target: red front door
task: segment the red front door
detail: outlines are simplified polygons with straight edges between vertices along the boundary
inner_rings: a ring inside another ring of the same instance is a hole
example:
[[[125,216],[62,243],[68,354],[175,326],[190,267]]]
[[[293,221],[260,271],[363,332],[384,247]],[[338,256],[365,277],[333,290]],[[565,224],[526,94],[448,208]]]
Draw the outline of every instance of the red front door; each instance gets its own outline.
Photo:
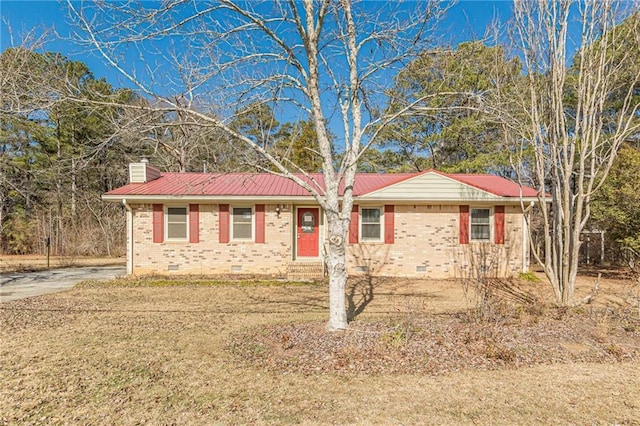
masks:
[[[318,257],[319,253],[319,208],[299,208],[297,215],[297,257]]]

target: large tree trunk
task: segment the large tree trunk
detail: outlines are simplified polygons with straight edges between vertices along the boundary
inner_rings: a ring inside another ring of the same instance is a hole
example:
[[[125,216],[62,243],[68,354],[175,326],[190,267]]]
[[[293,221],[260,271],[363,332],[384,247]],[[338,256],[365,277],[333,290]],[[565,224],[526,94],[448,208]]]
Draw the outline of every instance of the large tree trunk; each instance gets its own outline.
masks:
[[[57,139],[56,174],[56,196],[57,216],[56,220],[57,226],[55,244],[56,254],[60,255],[64,254],[64,248],[63,237],[64,233],[63,218],[63,185],[62,178],[63,174],[62,169],[62,156],[61,125],[59,120],[57,120],[57,127],[56,131]]]
[[[76,221],[77,215],[77,176],[76,159],[72,157],[71,166],[71,219],[74,226]]]
[[[327,217],[329,236],[327,259],[329,278],[329,300],[330,310],[329,321],[327,325],[328,330],[333,331],[346,329],[348,325],[347,320],[345,293],[346,284],[348,276],[346,265],[346,237],[348,226],[337,212],[328,212]]]

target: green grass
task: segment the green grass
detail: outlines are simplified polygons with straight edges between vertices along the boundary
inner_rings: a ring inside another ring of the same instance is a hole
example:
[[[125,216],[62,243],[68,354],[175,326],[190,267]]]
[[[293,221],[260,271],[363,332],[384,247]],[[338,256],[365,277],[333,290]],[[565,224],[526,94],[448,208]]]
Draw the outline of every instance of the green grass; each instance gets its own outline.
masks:
[[[530,271],[526,272],[520,273],[519,278],[522,280],[537,283],[541,281],[534,272]]]

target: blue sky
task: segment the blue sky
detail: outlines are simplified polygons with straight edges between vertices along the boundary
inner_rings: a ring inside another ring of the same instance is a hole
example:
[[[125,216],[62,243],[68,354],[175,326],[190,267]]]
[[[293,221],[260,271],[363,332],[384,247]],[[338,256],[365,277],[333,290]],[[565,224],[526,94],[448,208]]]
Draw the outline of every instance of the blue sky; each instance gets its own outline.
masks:
[[[34,0],[0,0],[0,13],[3,19],[8,21],[15,39],[19,39],[19,35],[33,29],[37,32],[41,32],[46,28],[55,28],[59,35],[60,39],[54,39],[45,46],[46,50],[59,52],[74,60],[78,60],[87,64],[97,78],[105,77],[111,84],[117,87],[125,84],[116,71],[105,65],[103,60],[91,54],[84,52],[83,48],[72,41],[72,29],[68,24],[66,8],[66,2]],[[467,0],[458,2],[449,12],[446,20],[441,23],[440,35],[444,41],[455,45],[459,42],[476,38],[481,38],[484,34],[486,26],[496,17],[501,20],[508,19],[511,15],[512,1],[501,1]],[[1,51],[5,49],[11,45],[10,34],[7,26],[3,21],[0,36]]]

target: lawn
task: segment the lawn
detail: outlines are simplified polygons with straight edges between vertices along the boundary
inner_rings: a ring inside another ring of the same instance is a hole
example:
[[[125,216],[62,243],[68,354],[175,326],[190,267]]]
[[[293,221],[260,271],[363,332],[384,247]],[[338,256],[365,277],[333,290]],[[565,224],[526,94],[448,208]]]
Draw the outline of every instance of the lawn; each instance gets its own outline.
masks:
[[[545,300],[546,284],[518,281],[501,290],[482,315],[468,310],[464,289],[460,282],[388,279],[351,281],[353,309],[358,314],[347,332],[327,335],[322,326],[328,313],[326,285],[211,281],[121,280],[106,284],[86,283],[66,292],[0,304],[0,422],[9,424],[501,424],[640,424],[640,316],[636,307],[637,285],[624,277],[603,278],[596,303],[573,309],[556,309]],[[588,293],[593,277],[581,277],[580,295]]]

